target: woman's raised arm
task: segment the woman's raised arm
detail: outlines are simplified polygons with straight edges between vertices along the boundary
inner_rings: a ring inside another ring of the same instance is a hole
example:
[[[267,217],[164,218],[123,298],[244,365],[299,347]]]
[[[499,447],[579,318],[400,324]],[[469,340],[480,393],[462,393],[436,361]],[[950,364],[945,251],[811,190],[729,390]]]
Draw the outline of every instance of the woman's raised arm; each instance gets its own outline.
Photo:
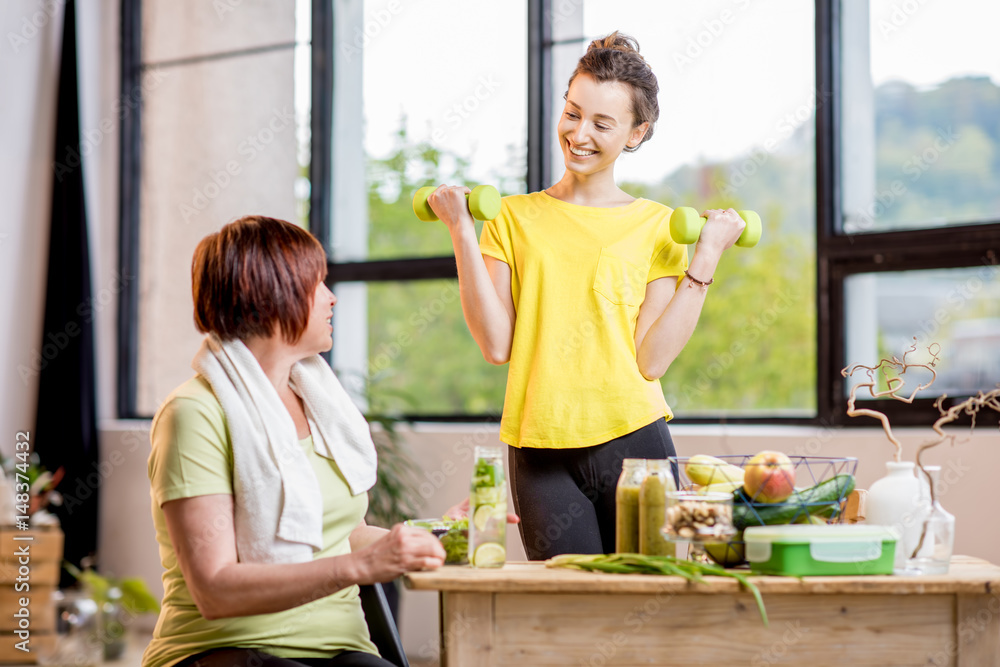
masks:
[[[703,230],[690,265],[688,275],[678,287],[675,278],[660,278],[647,285],[646,298],[640,307],[635,334],[636,360],[641,374],[648,380],[660,378],[684,348],[694,332],[706,298],[707,286],[697,286],[691,282],[691,277],[704,282],[711,281],[723,252],[734,245],[746,224],[731,207],[726,210],[714,209],[706,212],[709,218]]]
[[[448,226],[452,239],[456,259],[462,308],[468,328],[487,361],[499,365],[509,361],[516,315],[511,293],[511,269],[505,262],[482,255],[476,235],[474,221],[468,210],[466,196],[470,189],[458,186],[441,186],[428,197],[428,203],[441,220]]]

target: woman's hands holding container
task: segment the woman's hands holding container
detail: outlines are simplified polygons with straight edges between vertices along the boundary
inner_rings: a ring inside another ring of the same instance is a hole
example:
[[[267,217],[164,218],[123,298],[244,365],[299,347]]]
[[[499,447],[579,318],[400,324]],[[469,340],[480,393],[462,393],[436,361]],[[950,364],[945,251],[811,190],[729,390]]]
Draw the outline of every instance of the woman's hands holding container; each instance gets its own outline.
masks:
[[[389,581],[407,572],[418,570],[436,569],[444,563],[446,554],[438,539],[425,530],[397,524],[384,536],[351,555],[356,559],[357,573],[352,583],[365,584]]]

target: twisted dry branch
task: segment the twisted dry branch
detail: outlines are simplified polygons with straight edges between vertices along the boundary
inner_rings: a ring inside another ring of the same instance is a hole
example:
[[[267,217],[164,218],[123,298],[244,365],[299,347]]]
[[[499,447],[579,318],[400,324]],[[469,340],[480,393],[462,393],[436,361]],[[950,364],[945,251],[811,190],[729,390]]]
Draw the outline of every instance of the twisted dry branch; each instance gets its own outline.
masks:
[[[867,389],[872,398],[888,397],[904,403],[912,403],[916,395],[933,384],[936,379],[936,373],[934,369],[939,358],[940,345],[933,343],[926,349],[933,358],[927,363],[907,363],[907,356],[917,349],[916,337],[914,343],[903,355],[901,360],[895,356],[890,359],[882,359],[874,368],[863,364],[854,364],[841,370],[841,375],[846,378],[851,377],[862,368],[868,376],[868,381],[853,385],[848,401],[847,415],[852,417],[869,416],[879,420],[887,437],[894,446],[894,461],[901,462],[902,445],[894,435],[887,416],[880,411],[864,408],[860,409],[856,408],[857,393],[859,389]],[[900,396],[897,392],[905,386],[904,374],[911,368],[923,368],[931,373],[930,380],[917,386],[908,396]],[[877,390],[876,372],[881,373],[888,387],[882,391]],[[896,377],[890,377],[888,373],[888,369],[896,369]]]

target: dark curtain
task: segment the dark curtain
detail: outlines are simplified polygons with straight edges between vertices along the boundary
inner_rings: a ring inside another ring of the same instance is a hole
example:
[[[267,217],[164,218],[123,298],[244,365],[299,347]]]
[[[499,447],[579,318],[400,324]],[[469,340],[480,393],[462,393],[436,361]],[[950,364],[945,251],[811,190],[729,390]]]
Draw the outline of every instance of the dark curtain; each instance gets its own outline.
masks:
[[[65,559],[79,566],[82,559],[96,552],[99,488],[103,480],[98,465],[98,441],[96,423],[96,386],[93,331],[93,320],[101,305],[92,299],[88,235],[85,205],[83,166],[80,154],[80,131],[75,3],[69,0],[66,4],[59,80],[49,248],[44,320],[41,349],[45,362],[40,370],[36,427],[32,439],[42,464],[52,472],[63,466],[65,475],[57,487],[65,499],[62,506],[48,508],[60,518],[65,537]],[[62,585],[71,585],[75,580],[64,570]]]

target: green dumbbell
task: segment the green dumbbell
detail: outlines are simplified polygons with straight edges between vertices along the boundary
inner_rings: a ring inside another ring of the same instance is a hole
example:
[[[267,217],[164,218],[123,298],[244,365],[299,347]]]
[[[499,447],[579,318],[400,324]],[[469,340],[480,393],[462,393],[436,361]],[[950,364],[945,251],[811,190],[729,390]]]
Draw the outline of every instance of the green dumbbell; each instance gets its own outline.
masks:
[[[476,220],[493,220],[499,215],[501,208],[501,198],[497,189],[489,185],[481,185],[472,189],[471,193],[466,194],[469,211]],[[435,221],[439,219],[430,206],[427,201],[430,194],[437,190],[432,185],[418,189],[413,198],[413,211],[420,220],[427,222]]]
[[[707,221],[707,217],[700,216],[696,209],[689,207],[679,207],[673,211],[670,220],[670,231],[672,239],[679,244],[690,245],[697,241],[704,225]],[[755,246],[760,240],[762,229],[760,217],[756,212],[749,210],[739,210],[738,214],[746,223],[744,231],[736,242],[737,246],[749,248]]]

